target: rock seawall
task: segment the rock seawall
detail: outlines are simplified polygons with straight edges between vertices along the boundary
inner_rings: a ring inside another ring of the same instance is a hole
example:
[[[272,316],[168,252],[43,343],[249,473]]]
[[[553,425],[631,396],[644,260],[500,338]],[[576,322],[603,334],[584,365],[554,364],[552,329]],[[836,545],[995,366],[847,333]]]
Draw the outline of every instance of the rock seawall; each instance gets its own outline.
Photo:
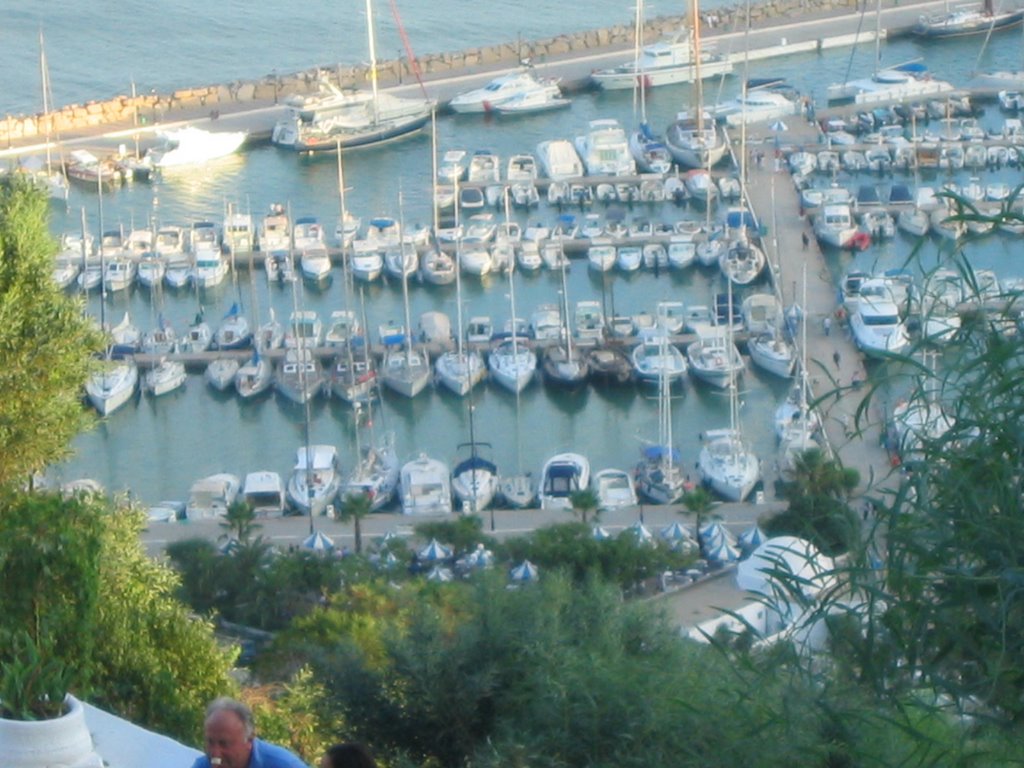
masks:
[[[314,92],[320,77],[325,77],[342,88],[368,86],[369,72],[367,66],[340,65],[322,67],[291,74],[267,76],[257,80],[182,89],[163,94],[153,93],[130,96],[121,95],[107,100],[65,106],[45,114],[8,116],[0,124],[0,147],[40,140],[47,135],[58,136],[108,125],[137,123],[144,126],[166,119],[175,119],[175,114],[205,109],[213,111],[238,109],[246,105],[276,103],[286,95]],[[537,62],[613,48],[630,48],[633,44],[633,25],[622,24],[611,27],[564,35],[542,40],[513,42],[452,52],[422,55],[415,63],[425,80],[436,79],[478,68],[500,68],[527,59]],[[756,25],[764,20],[848,10],[859,6],[858,0],[767,0],[749,8],[751,24]],[[746,23],[747,5],[737,4],[700,13],[702,33],[737,29]],[[644,40],[672,37],[686,28],[687,16],[661,16],[645,22]],[[415,76],[407,59],[378,62],[378,80],[385,84],[406,82]]]

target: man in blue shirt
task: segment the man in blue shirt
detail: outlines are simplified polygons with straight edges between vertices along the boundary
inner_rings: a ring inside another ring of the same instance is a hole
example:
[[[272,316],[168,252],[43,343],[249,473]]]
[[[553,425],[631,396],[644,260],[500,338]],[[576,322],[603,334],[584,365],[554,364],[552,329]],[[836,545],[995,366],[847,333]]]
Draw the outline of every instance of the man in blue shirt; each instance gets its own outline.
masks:
[[[255,727],[251,710],[243,703],[227,697],[215,699],[208,707],[204,724],[206,754],[195,761],[192,768],[309,768],[302,760],[287,749],[255,738]]]

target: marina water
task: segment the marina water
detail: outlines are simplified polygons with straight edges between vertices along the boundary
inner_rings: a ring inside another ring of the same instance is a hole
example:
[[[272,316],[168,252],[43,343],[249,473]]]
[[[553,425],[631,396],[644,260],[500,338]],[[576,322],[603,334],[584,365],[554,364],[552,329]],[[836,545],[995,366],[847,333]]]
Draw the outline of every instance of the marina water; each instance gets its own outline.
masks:
[[[228,2],[202,8],[189,0],[167,7],[130,3],[119,5],[122,24],[108,19],[109,5],[93,0],[45,16],[36,3],[15,0],[1,35],[0,60],[8,77],[0,108],[6,115],[39,110],[38,29],[44,30],[55,103],[82,102],[136,89],[159,91],[366,59],[361,3],[308,3],[295,9]],[[56,481],[91,476],[110,489],[130,489],[145,502],[184,498],[193,480],[216,471],[291,470],[297,448],[305,442],[304,411],[272,395],[253,403],[216,392],[192,374],[184,390],[158,399],[140,398],[74,441],[75,456],[51,472]],[[576,450],[588,456],[594,468],[633,467],[642,441],[657,438],[657,392],[640,386],[589,386],[571,393],[535,383],[517,398],[488,382],[474,389],[476,439],[491,443],[499,471],[538,471],[545,458],[560,450]],[[204,218],[220,222],[229,203],[259,218],[272,203],[288,204],[293,216],[316,215],[331,232],[340,211],[335,158],[306,158],[266,145],[206,168],[125,187],[102,198],[103,228],[145,226],[150,222],[185,225]],[[475,3],[470,14],[462,0],[443,0],[441,6],[401,8],[406,31],[417,52],[451,50],[630,22],[630,8],[603,0],[573,10],[547,3]],[[431,141],[428,134],[379,149],[349,153],[344,157],[348,207],[366,220],[375,215],[401,216],[407,226],[430,223]],[[520,118],[443,117],[437,122],[438,149],[489,149],[502,156],[533,150],[541,140],[581,135],[590,119],[614,117],[627,126],[635,122],[631,93],[578,94],[569,110]],[[182,333],[201,307],[212,326],[238,301],[253,322],[265,319],[270,306],[283,321],[293,309],[290,289],[268,286],[263,272],[240,270],[215,291],[150,294],[143,290],[109,296],[101,313],[114,324],[127,310],[140,328],[155,326],[162,315]],[[716,270],[595,275],[578,259],[568,275],[568,303],[597,297],[618,315],[653,311],[659,299],[708,304],[725,286]],[[374,429],[395,431],[399,455],[406,460],[421,451],[450,462],[469,435],[467,401],[433,387],[412,401],[385,393],[383,407],[373,410]],[[992,37],[979,63],[980,38],[925,44],[903,39],[882,47],[884,65],[922,58],[936,77],[964,84],[973,69],[1016,68],[1021,54],[1019,34],[1005,33]],[[750,63],[749,77],[781,76],[823,105],[827,84],[868,74],[874,67],[873,45]],[[728,424],[728,404],[724,395],[689,381],[674,394],[673,413],[675,438],[694,478],[700,431]],[[770,416],[789,384],[765,376],[749,364],[741,382],[741,421],[770,477],[776,449]],[[338,445],[346,468],[355,444],[351,409],[339,401],[320,398],[312,404],[311,440]],[[463,317],[488,314],[499,328],[510,315],[506,277],[463,280]],[[902,235],[859,254],[828,254],[835,280],[852,267],[875,269],[902,266],[914,243]],[[547,271],[514,275],[517,315],[526,319],[540,303],[559,303],[560,279]],[[1012,278],[1024,273],[1011,253],[1017,245],[1005,235],[991,235],[966,246],[973,264]],[[366,287],[363,299],[370,333],[382,323],[403,318],[401,285],[394,282]],[[75,188],[67,211],[54,207],[53,232],[77,231],[82,208],[93,233],[99,232],[100,200],[94,191]],[[650,92],[647,107],[650,124],[662,129],[692,99],[689,86],[667,86]],[[454,286],[439,288],[410,283],[411,318],[433,308],[456,317]],[[323,318],[346,303],[337,266],[332,284],[321,290],[303,289],[300,302]],[[665,222],[706,216],[701,208],[636,204],[624,216]],[[706,85],[706,99],[736,95],[743,65],[734,77]],[[385,14],[378,10],[380,36],[397,57],[400,46]],[[544,205],[517,220],[554,223],[560,212]],[[1004,169],[990,176],[1014,185],[1021,180],[1019,169]],[[798,275],[781,276],[786,303],[792,301]],[[649,13],[678,14],[675,4],[647,4]],[[1002,117],[990,106],[982,122],[994,127]],[[926,259],[942,259],[937,242],[926,247]],[[90,312],[101,315],[99,297],[89,298]],[[779,194],[790,194],[787,177],[780,176]],[[768,227],[776,226],[769,211],[761,212]]]

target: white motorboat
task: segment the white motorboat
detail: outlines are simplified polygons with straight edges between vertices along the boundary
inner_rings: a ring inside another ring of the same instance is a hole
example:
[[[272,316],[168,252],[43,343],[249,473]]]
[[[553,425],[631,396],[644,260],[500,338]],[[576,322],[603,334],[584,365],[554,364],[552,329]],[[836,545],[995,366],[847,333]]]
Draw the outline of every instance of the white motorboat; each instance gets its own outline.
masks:
[[[905,325],[900,316],[898,305],[887,281],[875,278],[864,281],[860,286],[859,299],[855,308],[850,315],[850,330],[858,347],[868,356],[881,356],[887,354],[899,354],[908,348],[910,341]]]
[[[617,250],[614,244],[607,238],[593,239],[587,253],[587,257],[590,268],[598,272],[607,272],[611,270],[615,267],[617,256]]]
[[[592,477],[592,487],[598,498],[598,510],[605,511],[635,506],[639,503],[637,493],[631,474],[622,469],[606,468],[595,473]]]
[[[164,280],[168,263],[167,258],[155,252],[152,252],[141,257],[137,264],[136,279],[139,285],[151,290],[160,285]]]
[[[240,254],[249,253],[253,250],[256,243],[252,214],[236,210],[233,206],[229,206],[229,210],[225,217],[222,230],[222,240],[224,248],[231,254]]]
[[[258,237],[259,249],[268,254],[277,251],[287,251],[291,246],[291,229],[290,220],[284,207],[280,204],[274,204],[263,218],[262,223]]]
[[[174,391],[185,385],[187,374],[183,362],[163,358],[145,374],[144,385],[145,391],[154,396],[160,396]]]
[[[779,329],[772,329],[759,332],[748,340],[748,352],[753,363],[763,370],[776,376],[784,378],[791,378],[796,362],[796,351],[794,345],[787,340]]]
[[[228,273],[229,265],[223,257],[219,244],[213,248],[202,248],[194,252],[194,260],[189,278],[193,284],[199,288],[207,289],[215,287],[223,282]],[[171,273],[169,266],[165,278]]]
[[[699,68],[692,42],[692,33],[686,29],[670,39],[656,42],[642,47],[635,59],[610,68],[598,70],[591,74],[591,79],[604,90],[633,89],[639,80],[645,88],[678,83],[694,83],[698,76],[702,79],[715,78],[733,73],[733,64],[728,54],[718,54],[711,50],[701,50]]]
[[[249,473],[245,476],[241,492],[242,499],[258,517],[279,517],[283,515],[286,501],[286,493],[285,486],[279,473],[264,470]]]
[[[536,156],[542,172],[549,179],[556,181],[581,178],[584,174],[583,162],[573,143],[565,139],[554,139],[541,142],[536,146]]]
[[[640,269],[643,263],[643,254],[642,247],[634,245],[622,245],[617,248],[616,255],[616,266],[620,271],[628,273],[634,272]]]
[[[161,144],[148,150],[144,159],[151,167],[162,170],[191,166],[199,166],[234,153],[241,148],[247,137],[246,131],[219,132],[207,131],[194,126],[187,125],[180,128],[158,131],[157,136]]]
[[[631,358],[636,377],[641,381],[658,384],[664,379],[670,385],[683,379],[687,370],[687,360],[679,349],[669,342],[668,334],[666,329],[655,327],[640,333],[640,343],[633,348]]]
[[[729,337],[729,328],[711,326],[698,333],[698,339],[687,346],[686,354],[692,376],[714,387],[722,389],[727,388],[734,383],[745,367],[743,360],[734,342]]]
[[[836,203],[823,206],[820,212],[815,216],[813,227],[815,235],[821,243],[834,248],[849,248],[855,237],[859,232],[849,204],[842,204]]]
[[[748,285],[756,280],[764,270],[767,263],[767,257],[762,248],[755,242],[745,237],[741,237],[731,240],[727,249],[720,257],[719,266],[723,274],[735,285]]]
[[[108,292],[117,292],[129,289],[136,277],[137,267],[135,260],[131,256],[125,255],[106,259],[104,267],[102,280],[104,289]]]
[[[98,370],[90,375],[86,382],[86,393],[89,401],[101,416],[107,416],[123,406],[135,395],[139,381],[139,370],[132,360],[121,360],[109,359],[102,362]]]
[[[540,472],[539,493],[541,508],[545,510],[570,509],[572,505],[571,495],[589,487],[590,479],[590,463],[586,457],[578,453],[566,452],[554,455],[545,462]]]
[[[921,332],[923,337],[932,343],[941,343],[949,341],[961,326],[961,317],[957,309],[964,298],[964,288],[962,276],[954,270],[940,268],[928,275],[922,292],[921,321]]]
[[[557,80],[551,79],[540,83],[539,87],[519,94],[493,108],[494,111],[503,116],[511,116],[546,112],[571,106],[571,100],[566,98]]]
[[[327,444],[316,444],[297,448],[295,464],[287,483],[287,496],[289,505],[298,512],[305,514],[318,514],[324,512],[328,504],[333,503],[340,484],[339,463],[337,447]]]
[[[325,245],[316,246],[308,247],[301,251],[299,258],[300,271],[305,280],[315,285],[322,285],[330,280],[332,267],[331,257]]]
[[[557,90],[557,80],[538,77],[530,67],[503,74],[494,78],[481,87],[457,94],[450,100],[449,105],[452,111],[462,114],[487,112],[498,109],[528,94],[542,93],[552,84]]]
[[[448,465],[444,462],[421,453],[419,456],[403,465],[400,472],[400,490],[402,513],[408,515],[446,515],[452,512],[451,482]]]
[[[582,161],[587,174],[593,176],[619,176],[634,175],[636,171],[636,164],[631,152],[627,135],[617,120],[605,118],[590,121],[586,133],[576,138],[575,147]]]
[[[191,487],[188,500],[186,504],[185,515],[188,520],[207,519],[224,516],[229,508],[236,500],[240,489],[240,479],[235,475],[228,473],[217,473],[196,481]]]

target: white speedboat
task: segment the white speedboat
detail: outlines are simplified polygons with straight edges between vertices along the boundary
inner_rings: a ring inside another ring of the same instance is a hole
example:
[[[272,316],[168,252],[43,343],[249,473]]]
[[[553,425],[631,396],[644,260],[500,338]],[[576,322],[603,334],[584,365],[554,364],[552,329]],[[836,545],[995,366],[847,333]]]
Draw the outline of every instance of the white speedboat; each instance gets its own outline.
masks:
[[[753,89],[733,99],[724,101],[709,110],[714,118],[730,126],[780,120],[798,114],[800,107],[799,102],[783,91],[768,89]]]
[[[858,232],[858,228],[853,216],[851,206],[847,204],[826,204],[815,217],[813,227],[815,236],[821,243],[834,248],[849,248]]]
[[[592,478],[592,487],[598,498],[598,508],[602,511],[636,506],[638,502],[637,493],[631,474],[622,469],[606,468],[595,473]]]
[[[632,349],[631,358],[636,377],[641,381],[658,384],[664,380],[669,384],[682,380],[687,370],[687,360],[679,349],[669,342],[668,333],[662,328],[652,328],[641,333],[639,343]]]
[[[157,135],[161,144],[146,152],[145,161],[153,168],[164,170],[188,166],[198,166],[234,153],[245,143],[248,134],[244,131],[220,132],[207,131],[194,126],[185,126],[177,129],[157,131]]]
[[[694,83],[699,76],[702,80],[732,74],[733,66],[730,57],[710,50],[701,50],[699,67],[689,31],[683,31],[670,40],[659,41],[643,47],[635,59],[610,68],[598,70],[591,74],[591,78],[597,85],[606,90],[635,88],[639,80],[645,88],[678,83]]]
[[[728,330],[720,327],[711,327],[698,334],[698,339],[688,345],[686,352],[691,375],[712,386],[724,389],[733,384],[738,376],[745,368],[743,360],[734,342],[727,338]]]
[[[101,363],[101,367],[86,380],[86,393],[89,401],[102,417],[109,415],[127,403],[137,391],[139,380],[139,373],[136,364],[130,360],[106,360]]]
[[[297,448],[295,464],[287,482],[287,496],[289,504],[297,511],[304,514],[318,514],[324,512],[326,506],[334,501],[340,484],[338,449],[333,445],[317,444]]]
[[[554,139],[540,142],[536,148],[536,155],[541,170],[546,177],[554,181],[576,179],[584,175],[584,169],[583,162],[573,143],[565,139]]]
[[[493,108],[500,115],[509,116],[539,113],[564,108],[571,105],[571,100],[565,97],[557,80],[551,79],[540,83],[539,87],[519,94]]]
[[[408,515],[443,515],[452,513],[452,504],[451,483],[448,464],[421,453],[418,457],[404,464],[400,472],[400,490],[402,513]]]
[[[225,515],[228,509],[237,498],[241,484],[240,479],[235,475],[228,473],[217,473],[196,481],[191,487],[188,500],[186,504],[185,515],[187,520],[208,519]]]
[[[502,107],[527,94],[538,93],[553,84],[557,90],[557,81],[546,78],[538,78],[532,69],[527,68],[497,76],[483,86],[457,94],[448,102],[451,110],[460,114],[488,112]]]
[[[567,452],[554,455],[545,462],[540,472],[539,492],[541,508],[545,510],[554,509],[571,509],[571,496],[575,493],[588,488],[590,481],[590,463],[586,457],[578,453]]]
[[[857,345],[866,355],[875,356],[900,353],[907,349],[911,342],[890,287],[886,281],[879,279],[869,279],[862,282],[856,308],[850,315],[850,329]]]
[[[284,484],[279,473],[272,471],[263,470],[249,473],[245,476],[241,492],[242,499],[246,502],[256,515],[260,517],[279,517],[283,514],[286,501],[286,493]]]
[[[597,119],[589,122],[586,133],[576,138],[575,147],[582,160],[586,173],[592,176],[623,176],[636,174],[636,164],[629,146],[628,136],[617,120],[611,119]]]

